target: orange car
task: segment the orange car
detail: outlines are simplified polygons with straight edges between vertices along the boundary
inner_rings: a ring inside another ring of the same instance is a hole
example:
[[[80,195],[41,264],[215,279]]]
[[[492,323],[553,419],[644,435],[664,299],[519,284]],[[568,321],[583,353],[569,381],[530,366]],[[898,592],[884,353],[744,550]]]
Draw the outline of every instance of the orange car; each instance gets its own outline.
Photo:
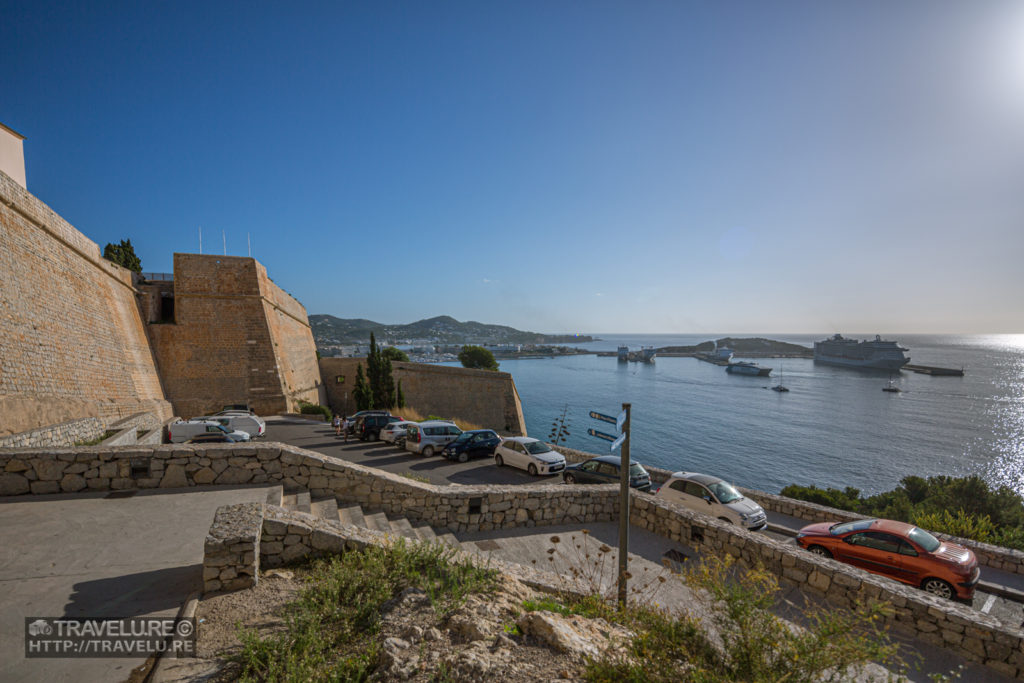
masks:
[[[817,523],[802,527],[796,538],[798,544],[813,553],[832,558],[922,589],[943,598],[971,600],[980,575],[977,559],[971,550],[956,544],[939,540],[929,533],[910,524],[890,520],[867,519],[843,523]]]

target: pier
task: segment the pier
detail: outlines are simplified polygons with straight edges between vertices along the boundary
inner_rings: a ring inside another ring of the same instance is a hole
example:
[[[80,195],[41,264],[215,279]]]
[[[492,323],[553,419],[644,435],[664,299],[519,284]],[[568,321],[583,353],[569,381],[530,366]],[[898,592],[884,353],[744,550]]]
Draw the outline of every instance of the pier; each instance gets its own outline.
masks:
[[[921,365],[907,364],[902,369],[909,370],[919,374],[925,374],[935,376],[964,376],[964,369],[948,368]]]

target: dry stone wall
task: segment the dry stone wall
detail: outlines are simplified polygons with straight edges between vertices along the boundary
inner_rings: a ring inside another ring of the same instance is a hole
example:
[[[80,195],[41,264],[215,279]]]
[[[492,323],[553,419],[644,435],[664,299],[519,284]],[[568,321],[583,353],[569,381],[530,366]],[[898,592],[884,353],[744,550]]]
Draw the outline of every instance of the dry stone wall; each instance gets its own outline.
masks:
[[[106,423],[142,411],[170,416],[139,312],[130,272],[101,258],[100,248],[12,179],[0,171],[0,345],[0,437],[80,418],[97,417]]]
[[[105,430],[102,422],[98,418],[92,417],[69,421],[0,438],[0,448],[32,448],[53,446],[58,447],[72,446],[76,443],[95,440],[101,436]]]
[[[406,403],[424,414],[458,418],[507,435],[525,435],[526,431],[520,399],[511,374],[421,363],[392,362],[395,381],[401,380]],[[358,365],[362,364],[365,373],[366,358],[321,358],[320,367],[328,402],[334,412],[350,415],[357,411],[352,394]]]

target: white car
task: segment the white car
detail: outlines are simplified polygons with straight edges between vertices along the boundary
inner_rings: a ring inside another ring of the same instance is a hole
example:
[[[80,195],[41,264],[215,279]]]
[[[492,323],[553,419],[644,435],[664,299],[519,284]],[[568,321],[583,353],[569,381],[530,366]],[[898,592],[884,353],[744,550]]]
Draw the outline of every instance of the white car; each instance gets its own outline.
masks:
[[[656,492],[656,496],[682,505],[687,508],[754,531],[763,529],[767,524],[766,514],[760,505],[744,496],[732,485],[714,476],[687,472],[675,472]]]
[[[210,420],[180,420],[169,425],[168,430],[170,443],[183,443],[201,434],[213,432],[214,433],[221,432],[229,435],[237,441],[250,441],[250,435],[242,431],[233,431],[218,422]]]
[[[411,421],[401,421],[399,422],[394,422],[382,427],[380,431],[380,439],[385,442],[395,444],[398,439],[406,436],[407,432],[407,426],[416,423]]]
[[[246,432],[252,438],[264,436],[266,433],[266,423],[262,418],[248,413],[236,413],[232,414],[222,410],[222,414],[193,418],[194,420],[209,421],[217,422],[230,430]]]
[[[495,464],[500,467],[507,464],[528,471],[530,475],[549,474],[554,474],[565,469],[566,462],[564,456],[550,447],[547,443],[531,437],[512,437],[503,440],[495,449]]]

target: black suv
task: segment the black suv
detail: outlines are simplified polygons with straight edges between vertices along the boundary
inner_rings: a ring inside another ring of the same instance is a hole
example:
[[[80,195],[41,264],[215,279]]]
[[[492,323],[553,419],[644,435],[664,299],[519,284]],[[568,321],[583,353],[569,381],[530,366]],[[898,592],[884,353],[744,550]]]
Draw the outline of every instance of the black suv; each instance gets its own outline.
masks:
[[[358,416],[352,429],[352,433],[362,441],[377,441],[380,437],[380,431],[384,426],[393,422],[403,421],[401,417],[385,414],[364,414]]]
[[[466,463],[471,457],[491,457],[501,440],[497,433],[491,430],[472,430],[463,432],[453,441],[444,447],[442,454],[448,459]]]

